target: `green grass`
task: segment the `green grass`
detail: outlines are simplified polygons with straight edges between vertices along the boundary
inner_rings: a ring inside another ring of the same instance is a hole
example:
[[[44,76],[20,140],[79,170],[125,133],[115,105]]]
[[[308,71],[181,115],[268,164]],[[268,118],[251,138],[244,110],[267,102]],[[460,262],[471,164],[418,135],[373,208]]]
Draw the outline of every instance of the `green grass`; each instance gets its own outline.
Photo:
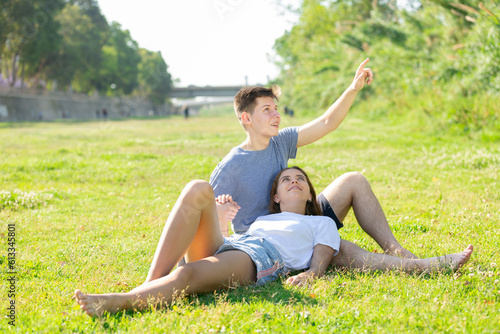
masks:
[[[0,332],[73,333],[114,332],[118,333],[179,332],[269,332],[357,332],[391,333],[416,332],[497,333],[500,326],[500,190],[499,178],[500,150],[498,143],[471,136],[449,135],[408,123],[366,120],[359,114],[350,115],[338,130],[315,144],[299,149],[298,158],[290,163],[305,167],[319,192],[344,171],[363,171],[378,196],[396,236],[406,248],[423,257],[460,251],[469,244],[475,244],[473,256],[460,273],[443,273],[431,275],[408,275],[397,272],[366,273],[330,270],[326,276],[305,289],[290,288],[278,281],[264,287],[249,287],[180,299],[166,309],[116,315],[101,319],[92,319],[82,314],[71,297],[76,288],[97,293],[126,291],[143,282],[165,221],[173,204],[185,184],[192,179],[207,179],[218,161],[234,146],[244,140],[244,133],[232,114],[213,114],[205,117],[193,117],[186,121],[180,117],[152,120],[126,120],[102,122],[1,124],[0,131],[0,234],[2,242],[0,257],[2,271]],[[6,277],[9,222],[16,225],[17,272],[16,293],[16,327],[9,326],[6,314],[8,287]],[[359,227],[351,213],[340,232],[342,237],[372,251],[381,250]],[[283,118],[283,126],[302,124],[312,118]]]

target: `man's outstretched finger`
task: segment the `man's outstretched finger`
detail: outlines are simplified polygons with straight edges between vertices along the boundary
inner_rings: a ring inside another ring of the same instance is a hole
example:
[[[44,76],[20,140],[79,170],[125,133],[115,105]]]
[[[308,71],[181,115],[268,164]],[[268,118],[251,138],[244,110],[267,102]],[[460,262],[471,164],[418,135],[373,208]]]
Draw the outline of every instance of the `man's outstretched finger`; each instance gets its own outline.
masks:
[[[369,59],[368,57],[367,59],[366,59],[361,63],[356,72],[356,78],[363,72],[364,68],[364,66],[368,63]]]

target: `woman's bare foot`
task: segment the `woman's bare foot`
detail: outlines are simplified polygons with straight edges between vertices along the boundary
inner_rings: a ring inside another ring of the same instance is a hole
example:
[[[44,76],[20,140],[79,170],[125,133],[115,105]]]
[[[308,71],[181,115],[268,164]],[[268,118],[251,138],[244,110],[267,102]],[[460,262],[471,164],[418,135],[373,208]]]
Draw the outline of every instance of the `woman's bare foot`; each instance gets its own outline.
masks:
[[[111,293],[113,294],[86,294],[80,291],[81,290],[76,290],[73,298],[76,300],[82,310],[88,315],[93,317],[97,316],[98,317],[102,316],[106,312],[111,313],[115,313],[121,310],[130,309],[132,305],[129,300],[130,297],[123,294]]]

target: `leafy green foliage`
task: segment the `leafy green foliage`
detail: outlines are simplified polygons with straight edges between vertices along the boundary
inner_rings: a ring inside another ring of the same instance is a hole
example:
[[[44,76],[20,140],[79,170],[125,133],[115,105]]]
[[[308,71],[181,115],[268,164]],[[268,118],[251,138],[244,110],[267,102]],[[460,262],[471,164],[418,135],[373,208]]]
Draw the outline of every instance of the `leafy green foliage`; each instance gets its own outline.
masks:
[[[8,79],[11,86],[15,85],[21,66],[23,71],[27,67],[28,72],[35,73],[54,57],[54,52],[58,47],[60,43],[60,37],[57,33],[59,26],[54,18],[64,5],[63,0],[55,0],[50,3],[40,0],[15,0],[9,1],[2,5],[0,18],[2,22],[0,24],[2,32],[0,32],[0,41],[2,45],[0,48],[0,56],[2,60],[2,74]]]
[[[103,49],[104,65],[100,74],[100,86],[102,90],[106,91],[110,94],[121,95],[119,94],[129,95],[138,85],[138,65],[141,59],[137,42],[132,39],[128,30],[123,31],[117,22],[113,22],[110,26],[110,35],[106,44]]]
[[[168,68],[160,52],[152,52],[145,49],[139,49],[141,60],[138,67],[139,71],[138,79],[139,85],[135,93],[137,95],[146,97],[156,105],[160,105],[164,103],[172,86],[172,78],[168,71]]]
[[[470,117],[458,119],[466,129],[481,128],[489,123],[493,129],[499,129],[497,120],[500,116],[499,82],[500,78],[500,33],[498,0],[483,3],[479,1],[460,2],[435,0],[408,3],[406,8],[398,8],[394,1],[328,1],[308,0],[303,2],[299,11],[300,17],[296,25],[275,43],[275,49],[280,58],[276,62],[281,68],[281,76],[276,82],[283,86],[282,103],[292,107],[296,112],[309,113],[313,110],[323,109],[330,105],[348,86],[359,63],[367,57],[371,58],[369,65],[375,73],[375,80],[372,86],[364,88],[357,100],[369,100],[370,104],[377,105],[387,113],[401,114],[401,109],[394,109],[394,105],[408,105],[403,111],[415,114],[424,113],[445,123],[453,123],[457,120],[452,113],[443,113],[441,109],[415,108],[407,101],[416,100],[442,101],[439,105],[446,105],[453,110],[461,110],[464,103],[460,97],[477,97],[466,103],[470,106],[480,100],[493,101],[493,109],[486,114],[475,107],[467,107]],[[476,119],[479,123],[471,127]]]
[[[19,0],[7,1],[2,0],[0,15],[0,56],[4,77],[8,77],[13,86],[19,74],[28,86],[45,82],[50,88],[63,90],[67,89],[90,94],[96,91],[109,95],[141,95],[157,104],[163,104],[171,86],[171,78],[161,54],[147,51],[142,52],[136,41],[132,39],[129,31],[122,29],[119,23],[113,22],[109,24],[101,12],[97,2],[92,0],[73,0],[69,1],[57,0],[46,1],[40,0],[33,1]]]
[[[99,65],[94,62],[95,58],[92,53],[99,52],[101,46],[96,43],[96,37],[93,31],[93,25],[91,19],[82,12],[80,8],[75,5],[68,4],[56,18],[60,22],[61,28],[59,33],[62,35],[63,41],[55,60],[46,72],[47,76],[57,81],[60,87],[66,87],[73,83],[76,77],[85,77],[88,70],[89,72],[91,67],[95,67]]]

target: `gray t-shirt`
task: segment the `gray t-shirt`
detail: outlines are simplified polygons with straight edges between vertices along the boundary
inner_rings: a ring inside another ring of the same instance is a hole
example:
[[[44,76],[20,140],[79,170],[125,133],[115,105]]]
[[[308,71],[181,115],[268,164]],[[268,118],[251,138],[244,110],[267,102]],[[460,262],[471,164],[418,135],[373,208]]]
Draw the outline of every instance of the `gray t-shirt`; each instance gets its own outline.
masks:
[[[241,208],[232,222],[233,230],[237,233],[244,233],[258,216],[270,214],[268,209],[270,198],[270,192],[273,180],[280,170],[288,166],[288,160],[296,157],[299,127],[289,127],[280,130],[278,135],[271,138],[269,145],[266,149],[257,151],[247,151],[235,146],[229,153],[216,167],[212,173],[210,181],[216,196],[227,194],[231,195]]]

